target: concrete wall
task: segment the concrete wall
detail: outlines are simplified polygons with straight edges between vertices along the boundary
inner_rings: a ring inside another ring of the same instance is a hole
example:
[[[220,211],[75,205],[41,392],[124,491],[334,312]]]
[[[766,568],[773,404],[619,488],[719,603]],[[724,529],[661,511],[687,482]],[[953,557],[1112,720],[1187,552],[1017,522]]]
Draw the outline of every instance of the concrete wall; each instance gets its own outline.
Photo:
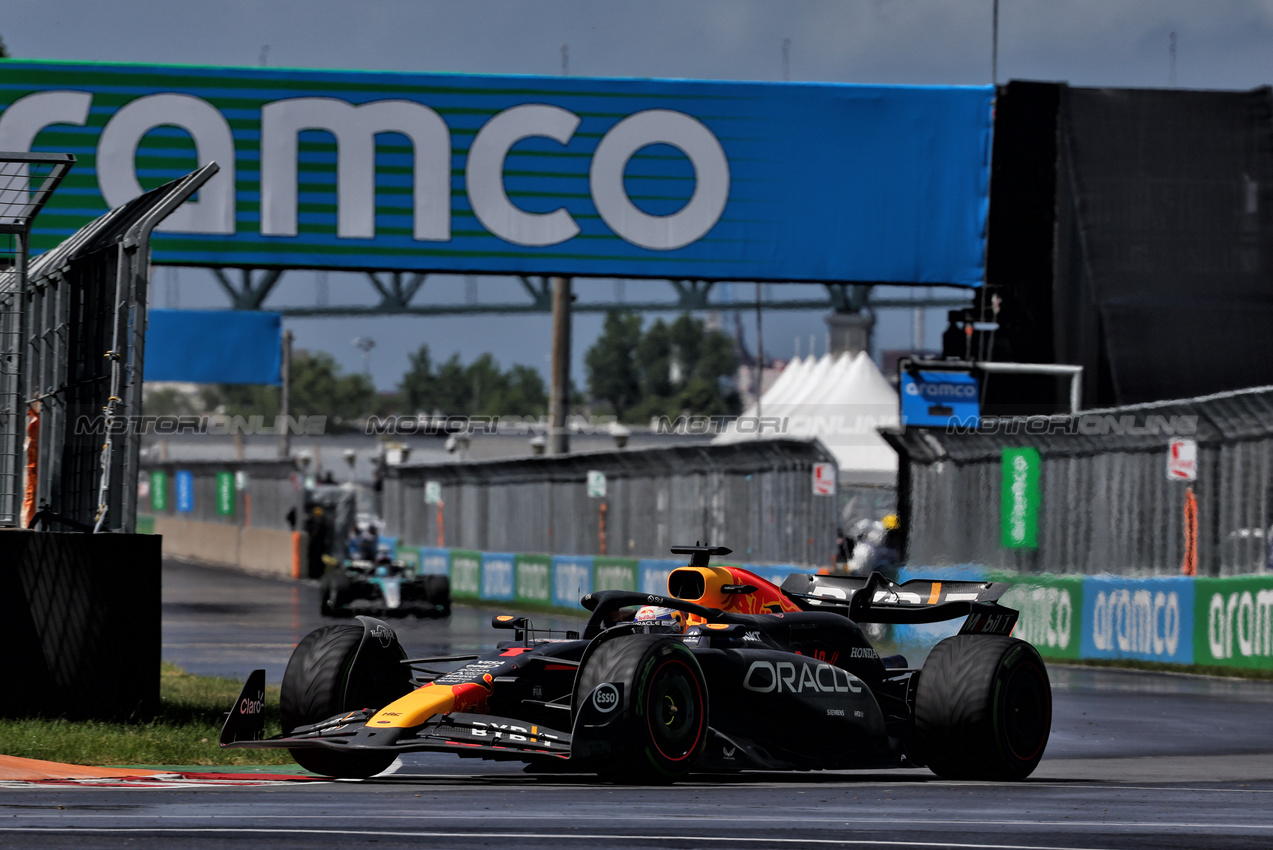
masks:
[[[255,527],[249,527],[156,515],[154,519],[154,533],[163,536],[163,554],[167,557],[183,558],[275,576],[300,577],[307,541],[305,533]]]

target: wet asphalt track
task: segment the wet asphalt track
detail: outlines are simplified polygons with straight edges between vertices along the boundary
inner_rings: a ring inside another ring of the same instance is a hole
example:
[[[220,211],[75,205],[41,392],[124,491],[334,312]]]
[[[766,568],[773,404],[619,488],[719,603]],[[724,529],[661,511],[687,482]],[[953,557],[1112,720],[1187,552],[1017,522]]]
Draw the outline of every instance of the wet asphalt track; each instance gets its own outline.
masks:
[[[1273,684],[1078,668],[1052,667],[1056,714],[1049,750],[1037,773],[1025,784],[947,783],[924,770],[741,775],[690,781],[666,789],[600,786],[580,778],[526,776],[519,766],[420,754],[405,757],[394,774],[366,782],[298,783],[260,787],[138,788],[28,787],[0,789],[0,847],[309,847],[799,847],[998,847],[1002,848],[1273,847]],[[270,681],[279,681],[292,645],[318,624],[316,587],[173,564],[165,565],[164,657],[198,673],[238,676],[264,665]],[[403,621],[399,629],[408,652],[459,652],[491,645],[490,610],[457,607],[451,621]]]

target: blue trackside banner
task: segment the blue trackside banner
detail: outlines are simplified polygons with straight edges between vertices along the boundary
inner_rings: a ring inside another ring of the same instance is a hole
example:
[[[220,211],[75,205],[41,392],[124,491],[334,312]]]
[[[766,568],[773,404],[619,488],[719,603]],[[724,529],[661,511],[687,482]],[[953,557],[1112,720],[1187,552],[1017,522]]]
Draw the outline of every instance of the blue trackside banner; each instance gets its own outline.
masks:
[[[1087,577],[1083,583],[1083,606],[1080,650],[1082,658],[1099,659],[1132,659],[1183,664],[1194,662],[1194,580],[1187,577],[1132,579],[1116,577]]]
[[[484,600],[512,600],[515,596],[514,557],[513,553],[483,553],[481,557],[481,586],[480,597]]]
[[[104,64],[0,60],[0,150],[72,152],[78,163],[36,221],[35,250],[49,249],[104,211],[213,160],[222,171],[158,227],[152,256],[159,263],[217,266],[401,270],[780,281],[857,281],[978,286],[983,280],[992,123],[993,87],[934,87],[463,75]]]
[[[582,597],[592,592],[593,560],[591,556],[555,556],[551,558],[552,570],[552,604],[558,607],[581,610],[579,602]]]
[[[418,547],[418,573],[424,575],[449,575],[449,568],[450,554],[449,549],[433,547]]]
[[[281,314],[252,311],[196,311],[154,309],[149,311],[145,356],[145,381],[178,381],[200,383],[254,384],[279,385],[281,378]]]
[[[670,559],[639,559],[638,564],[638,590],[642,593],[658,595],[668,595],[668,577],[672,570],[687,564],[685,559],[676,560]]]

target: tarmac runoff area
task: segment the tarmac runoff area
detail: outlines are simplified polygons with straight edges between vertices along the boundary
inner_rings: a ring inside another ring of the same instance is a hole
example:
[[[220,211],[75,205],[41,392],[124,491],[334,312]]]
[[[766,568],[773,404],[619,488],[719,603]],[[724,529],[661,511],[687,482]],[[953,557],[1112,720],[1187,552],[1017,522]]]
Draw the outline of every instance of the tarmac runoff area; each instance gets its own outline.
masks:
[[[42,780],[15,780],[13,760],[0,761],[0,847],[211,848],[265,844],[271,847],[623,847],[1140,848],[1273,847],[1273,683],[1052,665],[1055,706],[1052,739],[1037,773],[1023,783],[947,782],[919,769],[874,772],[756,773],[700,777],[667,788],[600,785],[588,777],[528,775],[519,766],[429,754],[408,754],[381,777],[361,782],[309,780],[280,768],[160,768],[158,774],[84,776],[41,762]],[[316,588],[169,562],[165,568],[165,658],[194,672],[239,676],[263,662],[270,680],[278,681],[292,644],[320,622]],[[405,621],[401,629],[408,651],[462,651],[490,645],[489,610],[458,606],[450,621]]]

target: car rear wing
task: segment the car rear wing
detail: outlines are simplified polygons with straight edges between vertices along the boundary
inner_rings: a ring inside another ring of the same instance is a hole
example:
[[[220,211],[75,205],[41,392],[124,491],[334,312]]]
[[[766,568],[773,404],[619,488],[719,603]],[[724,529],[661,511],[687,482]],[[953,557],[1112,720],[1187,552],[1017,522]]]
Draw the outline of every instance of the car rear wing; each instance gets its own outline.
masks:
[[[839,609],[852,620],[861,623],[918,624],[938,622],[968,616],[961,633],[1010,634],[1019,612],[998,604],[997,600],[1011,587],[1006,582],[950,581],[931,579],[915,579],[899,584],[876,572],[867,577],[800,574],[792,574],[782,583],[782,590],[805,610]]]

